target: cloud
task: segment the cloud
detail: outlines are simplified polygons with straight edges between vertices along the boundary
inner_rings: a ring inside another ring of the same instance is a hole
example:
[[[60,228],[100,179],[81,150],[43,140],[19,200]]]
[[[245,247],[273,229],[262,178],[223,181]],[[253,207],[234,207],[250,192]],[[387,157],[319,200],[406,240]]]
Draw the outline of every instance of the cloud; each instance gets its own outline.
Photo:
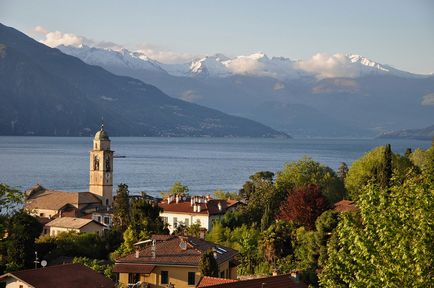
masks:
[[[156,60],[159,62],[167,64],[176,64],[185,63],[189,62],[198,57],[199,56],[187,53],[181,53],[170,51],[154,45],[148,44],[140,44],[135,51],[140,53],[151,59]]]
[[[39,25],[34,28],[32,32],[39,41],[44,44],[51,47],[56,47],[61,45],[70,46],[74,46],[78,47],[82,45],[101,48],[108,48],[116,50],[123,48],[122,46],[113,42],[107,41],[98,41],[79,35],[72,33],[66,33],[59,31],[50,31],[44,27]],[[39,39],[42,37],[44,39]]]
[[[303,60],[299,61],[295,64],[296,68],[309,73],[316,75],[317,78],[323,78],[346,77],[353,78],[358,77],[362,73],[360,65],[354,65],[346,55],[338,53],[338,54],[331,55],[324,53],[318,53],[307,60]]]

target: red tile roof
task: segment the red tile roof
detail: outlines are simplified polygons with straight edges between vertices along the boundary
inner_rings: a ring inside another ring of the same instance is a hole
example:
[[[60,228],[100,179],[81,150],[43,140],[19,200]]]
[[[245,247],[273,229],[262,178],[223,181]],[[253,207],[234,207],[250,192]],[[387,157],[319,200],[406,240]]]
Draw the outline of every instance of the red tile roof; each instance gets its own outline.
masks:
[[[217,257],[216,259],[219,264],[232,259],[238,255],[237,251],[230,248],[219,245],[193,237],[187,237],[177,236],[167,240],[157,241],[155,247],[156,255],[154,259],[152,256],[152,246],[150,245],[141,249],[139,252],[139,256],[137,259],[135,253],[116,259],[115,265],[127,263],[136,264],[159,265],[175,265],[198,266],[202,254],[211,249],[215,249]],[[187,246],[185,250],[180,247],[180,242],[186,240]]]
[[[83,288],[108,288],[115,287],[115,283],[110,279],[105,277],[99,273],[81,264],[67,264],[63,265],[50,266],[43,268],[11,272],[0,276],[0,281],[10,277],[18,279],[36,288],[50,288],[55,287],[70,288],[74,288],[78,287]]]
[[[236,200],[220,200],[212,199],[207,201],[207,203],[197,203],[200,207],[200,212],[195,212],[193,207],[190,201],[191,198],[187,198],[187,199],[178,203],[174,201],[169,204],[168,205],[167,198],[158,204],[163,210],[163,212],[176,212],[181,213],[196,214],[213,215],[224,214],[231,207],[237,206],[240,202]],[[220,203],[222,209],[219,211],[218,204]]]
[[[285,275],[282,275],[269,277],[252,279],[227,283],[216,284],[211,286],[206,286],[209,288],[307,288],[308,286],[302,282],[298,282],[292,278],[289,274]]]
[[[334,210],[340,212],[352,212],[359,211],[358,207],[355,205],[354,201],[346,200],[342,200],[334,204]]]
[[[118,263],[118,264],[114,266],[113,271],[119,273],[119,272],[124,273],[134,273],[145,274],[149,274],[154,270],[155,266],[155,265],[132,264],[124,264]]]
[[[204,287],[206,287],[215,285],[220,284],[236,282],[238,280],[232,279],[219,278],[206,276],[199,281],[197,288]]]

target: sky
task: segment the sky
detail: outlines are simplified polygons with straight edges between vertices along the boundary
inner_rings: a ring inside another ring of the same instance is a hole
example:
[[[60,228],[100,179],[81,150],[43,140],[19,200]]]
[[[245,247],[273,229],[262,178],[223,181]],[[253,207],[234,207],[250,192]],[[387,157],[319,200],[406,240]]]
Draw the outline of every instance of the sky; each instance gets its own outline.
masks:
[[[82,41],[95,45],[104,46],[117,45],[133,50],[148,51],[150,55],[163,62],[181,62],[197,56],[222,53],[230,57],[249,54],[260,51],[270,56],[281,56],[293,59],[306,59],[317,53],[349,53],[362,55],[383,64],[388,64],[396,68],[415,73],[427,74],[434,72],[434,0],[384,1],[361,0],[357,1],[345,0],[262,1],[252,0],[228,0],[140,1],[89,0],[59,1],[37,0],[39,1],[0,0],[0,22],[13,27],[41,41],[55,40]]]

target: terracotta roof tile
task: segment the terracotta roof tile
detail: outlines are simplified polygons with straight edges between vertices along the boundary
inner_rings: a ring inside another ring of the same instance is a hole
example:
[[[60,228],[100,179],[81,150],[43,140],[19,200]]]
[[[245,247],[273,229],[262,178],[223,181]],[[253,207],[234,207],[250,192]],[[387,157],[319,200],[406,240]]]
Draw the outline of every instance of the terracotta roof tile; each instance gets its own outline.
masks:
[[[67,264],[63,265],[50,266],[43,268],[11,272],[0,276],[0,280],[9,277],[17,278],[27,283],[36,288],[50,288],[55,287],[70,288],[74,288],[78,287],[83,288],[108,288],[115,287],[115,283],[111,280],[83,265],[79,264]]]
[[[26,199],[25,207],[29,210],[34,209],[46,209],[57,210],[68,204],[74,204],[72,205],[95,203],[101,203],[101,200],[95,195],[89,192],[71,192],[51,190],[41,190],[36,192],[29,195]]]
[[[75,229],[79,229],[87,225],[92,222],[94,222],[99,225],[104,226],[104,225],[98,222],[91,219],[78,218],[72,217],[61,217],[53,220],[46,224],[45,226],[52,227],[58,227]]]
[[[131,273],[150,274],[156,266],[154,265],[132,264],[123,264],[119,263],[115,265],[113,269],[113,272],[122,273]]]
[[[116,266],[119,263],[136,263],[152,265],[163,264],[194,266],[198,266],[202,253],[214,248],[216,250],[217,257],[216,259],[219,264],[234,258],[238,253],[236,250],[196,238],[192,237],[188,237],[176,236],[178,237],[171,238],[165,241],[156,241],[156,257],[152,258],[152,248],[150,244],[139,251],[139,256],[137,259],[135,253],[116,259]],[[187,249],[183,250],[180,246],[182,239],[187,239]]]
[[[167,198],[158,204],[163,210],[163,212],[169,212],[188,213],[195,214],[214,215],[223,214],[231,207],[237,206],[240,202],[235,200],[220,200],[212,199],[207,201],[207,203],[197,203],[200,207],[200,212],[194,212],[194,209],[190,201],[191,198],[187,198],[187,200],[177,203],[174,201],[169,204],[168,205]],[[218,206],[219,202],[222,208],[223,209],[219,210]]]
[[[334,208],[333,209],[339,212],[352,212],[359,211],[358,207],[355,205],[354,201],[346,200],[342,200],[334,204]]]
[[[235,282],[238,280],[233,279],[229,279],[213,277],[205,276],[206,277],[202,277],[202,278],[198,284],[198,288],[202,287],[213,286],[213,285],[229,283]]]
[[[287,274],[288,275],[282,275],[269,277],[238,281],[234,282],[217,284],[206,287],[213,288],[305,288],[309,287],[304,283],[295,281],[291,276]]]

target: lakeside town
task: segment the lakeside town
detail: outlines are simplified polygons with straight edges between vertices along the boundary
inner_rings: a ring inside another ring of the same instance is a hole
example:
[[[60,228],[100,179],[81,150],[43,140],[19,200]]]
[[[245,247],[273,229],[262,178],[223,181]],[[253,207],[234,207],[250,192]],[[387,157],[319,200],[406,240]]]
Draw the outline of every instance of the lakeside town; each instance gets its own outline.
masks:
[[[38,183],[23,193],[5,184],[1,184],[1,236],[0,281],[7,287],[306,287],[335,287],[336,283],[377,283],[379,287],[386,283],[400,283],[409,288],[413,280],[428,288],[432,283],[433,219],[434,148],[409,150],[404,155],[394,154],[389,145],[379,147],[367,153],[349,167],[343,162],[337,172],[307,157],[287,164],[277,173],[260,171],[251,176],[238,192],[217,191],[212,195],[189,195],[187,186],[178,181],[159,198],[146,195],[130,195],[126,183],[113,186],[113,152],[110,138],[103,125],[95,134],[89,157],[89,192],[80,192],[51,190]],[[394,280],[379,277],[383,272],[394,276]],[[418,271],[411,276],[402,272],[409,270]],[[393,261],[393,267],[379,264]]]

